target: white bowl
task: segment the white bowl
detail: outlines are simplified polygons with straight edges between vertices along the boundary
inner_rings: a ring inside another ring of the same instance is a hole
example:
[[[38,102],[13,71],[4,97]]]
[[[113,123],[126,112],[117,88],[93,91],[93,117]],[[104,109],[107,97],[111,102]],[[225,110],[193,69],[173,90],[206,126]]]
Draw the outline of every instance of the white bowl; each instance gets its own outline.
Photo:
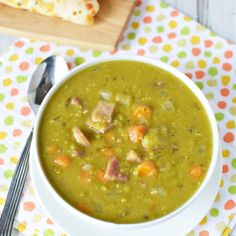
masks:
[[[67,219],[71,218],[81,220],[84,222],[91,223],[97,226],[101,226],[104,228],[114,230],[118,229],[121,230],[134,230],[148,228],[168,226],[168,222],[173,222],[173,220],[185,215],[186,219],[186,212],[191,212],[191,208],[197,201],[199,207],[204,206],[204,210],[193,212],[196,216],[195,225],[206,213],[212,204],[218,189],[221,173],[221,168],[218,166],[221,165],[219,153],[219,138],[217,126],[215,118],[210,106],[207,100],[198,87],[185,75],[171,66],[156,60],[150,58],[137,56],[125,55],[116,55],[98,59],[91,62],[84,63],[84,64],[71,70],[60,82],[53,87],[45,98],[38,112],[36,119],[32,146],[34,155],[34,168],[31,168],[31,172],[37,168],[37,172],[43,185],[46,186],[45,191],[57,202],[61,205],[64,210],[62,215]],[[77,73],[84,69],[102,62],[115,61],[113,60],[136,61],[150,64],[165,70],[174,75],[191,89],[191,90],[203,105],[209,119],[213,136],[213,151],[210,166],[204,180],[199,188],[191,198],[181,206],[174,211],[158,219],[143,223],[125,224],[119,224],[103,221],[84,214],[73,207],[68,203],[57,193],[49,182],[44,172],[39,158],[38,141],[38,134],[40,122],[45,108],[53,95],[63,83]],[[204,194],[210,187],[212,196],[204,196]],[[37,181],[33,181],[37,191]],[[51,217],[54,219],[53,214],[51,211]],[[41,202],[44,204],[45,200]],[[193,217],[189,215],[188,217]]]

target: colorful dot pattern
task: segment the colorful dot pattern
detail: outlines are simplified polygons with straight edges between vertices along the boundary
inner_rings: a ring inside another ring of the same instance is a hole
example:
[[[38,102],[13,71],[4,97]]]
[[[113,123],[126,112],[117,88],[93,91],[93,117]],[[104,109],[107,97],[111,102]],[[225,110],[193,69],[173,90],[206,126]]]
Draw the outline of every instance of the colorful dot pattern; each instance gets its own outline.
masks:
[[[117,50],[110,53],[66,46],[61,46],[51,43],[46,43],[33,40],[23,39],[17,40],[5,54],[0,57],[0,210],[3,208],[9,185],[22,148],[33,124],[34,116],[27,102],[26,94],[30,76],[36,67],[43,59],[52,54],[62,55],[67,61],[68,67],[72,68],[88,61],[112,54],[136,54],[151,57],[169,64],[183,72],[202,90],[214,111],[219,128],[223,162],[222,171],[223,175],[219,191],[209,212],[187,236],[208,236],[229,235],[236,217],[236,143],[235,139],[236,131],[236,46],[219,37],[180,12],[157,0],[142,1],[138,0],[132,16],[118,46]],[[26,235],[52,236],[56,235],[65,236],[63,232],[48,218],[36,198],[34,190],[29,179],[21,204],[15,226]]]

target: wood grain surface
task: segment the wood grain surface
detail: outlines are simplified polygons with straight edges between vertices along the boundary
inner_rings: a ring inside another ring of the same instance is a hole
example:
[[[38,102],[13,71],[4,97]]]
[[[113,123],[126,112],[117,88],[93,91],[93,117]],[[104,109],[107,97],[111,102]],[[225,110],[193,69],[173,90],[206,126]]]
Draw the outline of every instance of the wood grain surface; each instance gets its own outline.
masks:
[[[236,0],[165,0],[163,1],[175,7],[187,15],[198,21],[198,22],[202,24],[206,27],[209,28],[221,36],[235,43],[236,43]]]
[[[90,26],[81,26],[68,22],[62,20],[58,18],[54,18],[34,13],[20,9],[16,9],[0,3],[0,32],[13,35],[27,37],[47,41],[51,41],[63,44],[73,45],[83,47],[109,51],[114,50],[123,29],[132,11],[135,0],[100,0],[100,10],[96,18],[95,24]]]

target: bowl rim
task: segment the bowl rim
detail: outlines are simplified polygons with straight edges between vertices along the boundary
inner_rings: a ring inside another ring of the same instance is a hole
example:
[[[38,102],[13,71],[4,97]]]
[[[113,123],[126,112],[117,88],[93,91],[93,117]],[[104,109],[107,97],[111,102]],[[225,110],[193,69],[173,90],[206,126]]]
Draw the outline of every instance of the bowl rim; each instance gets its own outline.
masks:
[[[80,66],[76,67],[70,71],[61,79],[59,83],[55,84],[49,92],[43,101],[40,107],[37,115],[35,121],[34,129],[32,146],[34,151],[34,158],[36,158],[36,164],[39,170],[40,175],[43,181],[48,188],[49,192],[74,215],[83,220],[105,227],[110,227],[120,229],[132,229],[142,227],[149,227],[167,220],[173,217],[181,212],[193,203],[196,198],[200,195],[204,188],[206,188],[209,181],[214,175],[214,171],[216,167],[219,150],[219,137],[217,125],[214,114],[206,98],[200,89],[196,86],[194,82],[189,79],[186,75],[173,67],[162,62],[149,57],[140,56],[134,55],[112,55],[110,56],[103,57],[90,61],[86,62]],[[179,207],[173,211],[162,217],[145,222],[135,223],[124,223],[120,224],[107,221],[95,218],[84,213],[80,211],[71,205],[59,195],[50,182],[46,176],[41,163],[40,158],[38,146],[38,133],[41,121],[42,116],[47,105],[54,93],[69,79],[74,75],[85,69],[100,63],[107,62],[111,61],[135,61],[145,63],[162,69],[172,74],[181,81],[189,88],[202,104],[208,117],[212,133],[212,152],[211,161],[206,175],[202,183],[194,194],[183,204]]]

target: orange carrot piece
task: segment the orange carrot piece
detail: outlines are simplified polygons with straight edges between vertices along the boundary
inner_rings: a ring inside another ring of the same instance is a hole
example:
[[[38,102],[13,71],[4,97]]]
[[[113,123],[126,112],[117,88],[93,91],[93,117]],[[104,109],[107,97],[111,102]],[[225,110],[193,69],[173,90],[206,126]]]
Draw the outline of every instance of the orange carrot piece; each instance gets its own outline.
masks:
[[[79,173],[79,178],[80,176],[81,183],[86,184],[90,182],[91,172],[86,170],[81,169]]]
[[[138,105],[133,113],[133,118],[138,119],[142,118],[146,119],[150,119],[151,114],[151,110],[148,106],[144,105],[140,105],[139,107]]]
[[[155,212],[156,212],[158,208],[158,204],[156,202],[152,202],[154,203],[150,204],[149,209],[150,211]]]
[[[111,157],[115,156],[115,153],[113,149],[111,148],[102,148],[100,151],[103,156],[107,157]]]
[[[100,182],[103,183],[107,183],[108,181],[104,178],[105,172],[105,171],[101,169],[102,170],[100,170],[97,172],[97,176]]]
[[[89,215],[92,214],[92,210],[87,206],[82,204],[83,203],[77,203],[77,208],[84,213]]]
[[[137,167],[138,171],[138,175],[142,177],[148,176],[152,176],[157,174],[157,169],[153,162],[151,160],[147,160],[143,162]]]
[[[140,143],[146,132],[146,127],[142,125],[138,125],[136,126],[132,126],[128,128],[128,132],[130,140],[134,143]]]
[[[54,144],[46,147],[46,151],[50,154],[54,155],[55,154],[58,152],[58,146]]]
[[[191,167],[190,171],[190,175],[195,178],[198,178],[202,177],[205,172],[205,167],[201,165],[197,166],[195,166]]]
[[[63,167],[68,167],[70,164],[70,160],[68,156],[63,154],[58,156],[54,159],[54,163],[55,163],[60,166]]]

